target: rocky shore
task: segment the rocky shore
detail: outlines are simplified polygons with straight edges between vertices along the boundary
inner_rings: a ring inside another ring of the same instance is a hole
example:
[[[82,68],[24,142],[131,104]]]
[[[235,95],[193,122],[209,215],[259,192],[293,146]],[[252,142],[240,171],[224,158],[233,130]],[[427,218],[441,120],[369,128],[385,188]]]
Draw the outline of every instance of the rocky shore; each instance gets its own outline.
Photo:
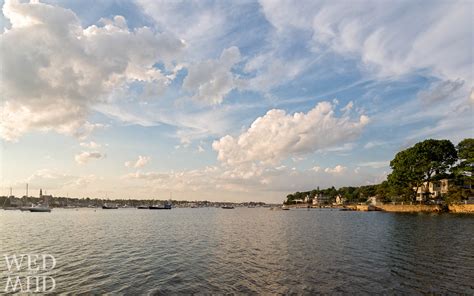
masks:
[[[437,205],[402,205],[385,204],[381,205],[372,206],[368,205],[349,205],[344,207],[351,210],[360,211],[374,211],[397,212],[430,212],[435,213],[444,212],[457,213],[474,214],[474,204],[455,204],[447,206]]]

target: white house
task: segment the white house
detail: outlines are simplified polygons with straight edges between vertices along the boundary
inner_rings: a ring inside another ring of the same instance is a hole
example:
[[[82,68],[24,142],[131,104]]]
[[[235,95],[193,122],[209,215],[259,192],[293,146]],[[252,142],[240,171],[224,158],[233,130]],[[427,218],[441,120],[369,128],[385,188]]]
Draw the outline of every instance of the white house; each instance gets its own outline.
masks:
[[[335,199],[335,202],[332,204],[337,205],[341,205],[345,203],[346,199],[341,196],[342,195],[337,195]]]
[[[416,200],[419,201],[423,201],[427,198],[436,199],[442,198],[441,197],[448,193],[449,187],[449,180],[447,179],[442,179],[442,180],[430,182],[424,182],[418,189],[414,188],[414,190],[418,190],[416,192]]]

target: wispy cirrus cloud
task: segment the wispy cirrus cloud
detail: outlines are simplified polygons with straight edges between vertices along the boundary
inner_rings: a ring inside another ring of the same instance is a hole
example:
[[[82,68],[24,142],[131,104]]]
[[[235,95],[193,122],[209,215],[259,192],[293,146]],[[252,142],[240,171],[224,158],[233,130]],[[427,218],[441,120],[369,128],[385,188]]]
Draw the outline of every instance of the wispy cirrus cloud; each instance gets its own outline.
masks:
[[[390,161],[372,161],[368,162],[364,162],[357,164],[360,166],[365,167],[369,167],[377,169],[380,168],[389,167]]]

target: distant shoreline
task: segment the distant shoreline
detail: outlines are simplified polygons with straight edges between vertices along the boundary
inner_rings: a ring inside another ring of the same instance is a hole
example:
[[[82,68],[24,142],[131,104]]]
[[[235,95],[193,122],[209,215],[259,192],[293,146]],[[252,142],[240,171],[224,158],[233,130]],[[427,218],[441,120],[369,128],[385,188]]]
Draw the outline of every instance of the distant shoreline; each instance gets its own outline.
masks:
[[[453,213],[474,214],[474,204],[462,204],[440,205],[429,205],[407,204],[391,204],[365,205],[338,205],[316,206],[301,204],[297,205],[287,205],[288,208],[318,208],[341,209],[353,211],[373,211],[394,212],[413,213],[420,212],[441,213],[446,212]]]

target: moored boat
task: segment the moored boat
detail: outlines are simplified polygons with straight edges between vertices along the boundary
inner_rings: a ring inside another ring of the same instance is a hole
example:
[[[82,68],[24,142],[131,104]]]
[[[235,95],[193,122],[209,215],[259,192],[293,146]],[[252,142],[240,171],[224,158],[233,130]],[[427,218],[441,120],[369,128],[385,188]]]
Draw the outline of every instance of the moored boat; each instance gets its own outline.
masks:
[[[20,211],[30,211],[30,209],[32,209],[34,207],[33,204],[30,206],[28,206],[20,207]]]
[[[149,206],[149,209],[154,210],[170,210],[172,208],[171,205],[172,204],[165,204],[163,205],[155,205]]]
[[[106,203],[102,206],[102,209],[118,209],[118,206],[116,205],[110,205]]]
[[[48,205],[40,205],[33,207],[29,208],[29,211],[32,212],[51,212],[51,207],[50,209]]]
[[[225,209],[234,209],[234,207],[232,206],[223,206],[220,208]]]
[[[41,188],[40,191],[39,195],[40,199],[44,199],[44,202],[35,206],[30,207],[27,209],[31,212],[51,212],[51,208],[49,206],[49,202],[48,197],[52,196],[50,195],[44,195],[43,197],[42,190]]]

